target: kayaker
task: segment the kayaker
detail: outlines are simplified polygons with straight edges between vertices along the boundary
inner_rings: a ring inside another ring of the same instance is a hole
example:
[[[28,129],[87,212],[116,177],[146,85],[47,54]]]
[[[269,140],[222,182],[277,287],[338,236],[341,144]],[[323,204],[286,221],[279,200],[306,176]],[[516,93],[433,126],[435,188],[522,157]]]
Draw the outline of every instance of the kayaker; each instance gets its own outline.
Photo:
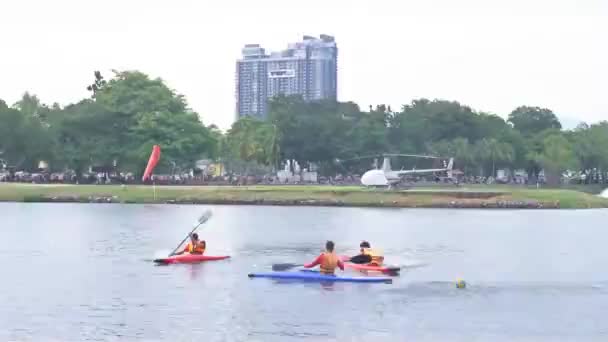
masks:
[[[344,264],[340,259],[334,252],[334,243],[331,241],[327,241],[325,247],[326,251],[322,253],[311,263],[304,265],[305,268],[310,268],[320,265],[320,273],[325,274],[334,274],[335,268],[338,267],[342,270],[344,270]]]
[[[204,254],[206,247],[206,242],[203,240],[199,240],[199,237],[197,233],[193,233],[190,237],[191,237],[191,242],[187,244],[185,248],[180,252],[176,253],[176,255],[180,255],[184,253],[195,254]]]
[[[362,241],[360,244],[360,254],[350,258],[350,263],[361,264],[367,264],[373,266],[381,266],[384,260],[384,256],[376,250],[372,249],[370,243],[367,241]]]

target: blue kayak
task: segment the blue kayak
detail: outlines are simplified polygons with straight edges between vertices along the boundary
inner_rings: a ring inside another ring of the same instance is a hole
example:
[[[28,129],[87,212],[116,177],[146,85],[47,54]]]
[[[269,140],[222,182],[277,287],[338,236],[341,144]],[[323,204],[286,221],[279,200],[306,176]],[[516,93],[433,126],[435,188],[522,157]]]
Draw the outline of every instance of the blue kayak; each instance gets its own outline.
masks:
[[[252,273],[247,276],[251,278],[257,278],[289,279],[306,281],[337,282],[347,282],[370,283],[392,283],[392,278],[388,277],[356,277],[332,275],[326,275],[315,272],[264,272],[260,273]]]

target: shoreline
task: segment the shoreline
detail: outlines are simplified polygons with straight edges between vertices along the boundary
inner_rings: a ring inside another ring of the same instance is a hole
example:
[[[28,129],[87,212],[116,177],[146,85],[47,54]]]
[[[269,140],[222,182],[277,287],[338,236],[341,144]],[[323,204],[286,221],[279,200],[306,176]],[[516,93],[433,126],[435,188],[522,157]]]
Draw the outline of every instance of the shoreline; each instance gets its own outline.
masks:
[[[460,201],[456,199],[451,201],[437,201],[427,204],[404,203],[395,201],[365,202],[354,203],[340,200],[322,200],[318,199],[294,200],[277,200],[260,198],[255,200],[223,199],[171,199],[162,201],[158,200],[139,201],[139,202],[127,200],[122,201],[115,197],[103,197],[93,196],[89,197],[75,196],[60,196],[48,197],[44,196],[36,199],[27,199],[23,201],[10,201],[0,200],[0,203],[67,203],[122,204],[162,204],[185,205],[236,205],[259,206],[297,206],[320,207],[350,207],[373,208],[431,208],[490,209],[563,209],[558,202],[516,201],[496,200],[496,201],[476,199],[474,200]]]
[[[57,203],[94,203],[167,204],[230,205],[299,206],[398,208],[446,208],[481,209],[565,209],[608,208],[608,199],[574,190],[552,189],[533,189],[510,186],[477,186],[469,187],[417,188],[409,190],[375,190],[354,186],[310,186],[304,185],[284,186],[280,185],[231,187],[227,186],[161,186],[131,185],[68,185],[54,186],[31,184],[5,183],[0,185],[0,202]]]

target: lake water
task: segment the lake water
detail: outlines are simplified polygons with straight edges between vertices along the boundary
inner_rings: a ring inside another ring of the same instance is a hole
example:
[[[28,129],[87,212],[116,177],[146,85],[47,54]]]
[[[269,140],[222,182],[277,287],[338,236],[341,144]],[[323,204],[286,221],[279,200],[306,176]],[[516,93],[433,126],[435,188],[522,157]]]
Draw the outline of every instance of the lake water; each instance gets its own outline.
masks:
[[[216,206],[41,204],[22,204],[0,203],[0,256],[3,264],[0,285],[0,341],[193,341],[405,341],[608,341],[608,285],[607,210],[543,211],[441,210]],[[318,254],[328,238],[334,240],[339,254],[355,254],[362,238],[385,251],[387,264],[427,265],[406,270],[391,284],[338,283],[333,286],[246,278],[248,272],[269,270],[272,263],[309,261]],[[199,215],[209,207],[215,215],[198,233],[208,241],[207,255],[231,255],[233,259],[194,265],[154,266],[149,260],[169,251],[183,238]],[[467,280],[467,289],[456,289],[454,283],[459,278]]]

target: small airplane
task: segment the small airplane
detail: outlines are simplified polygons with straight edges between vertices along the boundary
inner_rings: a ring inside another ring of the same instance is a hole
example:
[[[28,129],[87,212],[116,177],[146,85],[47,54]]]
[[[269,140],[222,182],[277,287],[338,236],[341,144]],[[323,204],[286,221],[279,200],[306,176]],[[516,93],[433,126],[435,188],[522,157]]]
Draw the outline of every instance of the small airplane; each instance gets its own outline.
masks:
[[[402,179],[408,175],[446,172],[449,179],[452,179],[453,158],[450,158],[447,166],[444,160],[444,168],[424,169],[398,170],[392,170],[390,163],[390,156],[399,156],[414,157],[430,159],[438,159],[440,157],[419,155],[395,154],[383,154],[384,158],[382,168],[370,170],[364,173],[361,178],[362,185],[369,187],[386,187],[390,188],[404,180]]]

